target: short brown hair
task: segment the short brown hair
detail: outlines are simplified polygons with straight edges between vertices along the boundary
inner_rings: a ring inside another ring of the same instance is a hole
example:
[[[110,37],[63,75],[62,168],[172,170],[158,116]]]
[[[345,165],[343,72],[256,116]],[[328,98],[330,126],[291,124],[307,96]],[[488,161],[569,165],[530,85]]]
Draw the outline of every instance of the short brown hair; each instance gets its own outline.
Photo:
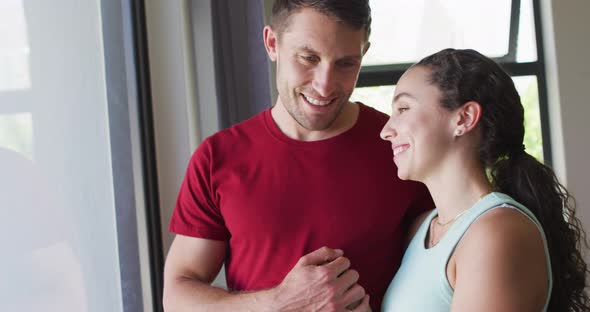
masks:
[[[315,10],[328,16],[333,17],[356,30],[365,29],[365,40],[368,41],[371,28],[371,11],[368,0],[275,0],[272,10],[272,18],[271,25],[278,35],[287,28],[289,17],[293,14],[304,8],[310,8]]]

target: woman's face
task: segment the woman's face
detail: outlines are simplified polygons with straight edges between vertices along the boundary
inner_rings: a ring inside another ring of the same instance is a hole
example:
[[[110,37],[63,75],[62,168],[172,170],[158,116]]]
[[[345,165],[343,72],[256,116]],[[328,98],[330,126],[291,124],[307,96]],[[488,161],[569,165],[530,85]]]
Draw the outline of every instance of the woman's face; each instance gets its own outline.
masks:
[[[430,72],[429,68],[417,66],[410,69],[401,77],[396,87],[392,107],[392,115],[381,132],[381,138],[391,142],[393,151],[393,160],[397,166],[399,178],[424,182],[432,174],[436,173],[450,150],[455,128],[452,123],[455,114],[440,105],[441,93],[437,86],[430,84],[428,80]]]

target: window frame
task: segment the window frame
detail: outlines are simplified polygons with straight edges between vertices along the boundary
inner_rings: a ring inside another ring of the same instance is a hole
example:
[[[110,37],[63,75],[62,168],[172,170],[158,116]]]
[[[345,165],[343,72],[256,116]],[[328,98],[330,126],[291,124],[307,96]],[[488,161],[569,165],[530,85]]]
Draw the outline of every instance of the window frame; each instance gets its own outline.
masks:
[[[540,6],[540,0],[532,0],[533,16],[536,41],[537,60],[532,62],[516,62],[516,56],[517,44],[519,29],[521,0],[512,0],[511,10],[509,44],[507,54],[501,57],[492,58],[497,62],[513,77],[524,76],[535,76],[538,84],[539,108],[541,127],[541,131],[544,164],[552,165],[551,141],[550,137],[548,100],[545,67]],[[402,75],[413,63],[397,63],[399,64],[373,65],[362,66],[356,86],[356,88],[395,85]]]

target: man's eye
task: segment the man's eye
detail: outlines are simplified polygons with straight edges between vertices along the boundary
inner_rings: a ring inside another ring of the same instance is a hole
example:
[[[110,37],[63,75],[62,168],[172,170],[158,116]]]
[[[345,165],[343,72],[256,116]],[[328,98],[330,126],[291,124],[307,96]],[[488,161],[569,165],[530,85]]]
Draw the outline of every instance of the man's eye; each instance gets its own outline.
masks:
[[[318,59],[314,56],[301,56],[301,58],[308,62],[310,62],[315,63],[317,60]]]
[[[398,113],[400,113],[400,114],[408,110],[410,108],[406,107],[402,107],[398,108]]]

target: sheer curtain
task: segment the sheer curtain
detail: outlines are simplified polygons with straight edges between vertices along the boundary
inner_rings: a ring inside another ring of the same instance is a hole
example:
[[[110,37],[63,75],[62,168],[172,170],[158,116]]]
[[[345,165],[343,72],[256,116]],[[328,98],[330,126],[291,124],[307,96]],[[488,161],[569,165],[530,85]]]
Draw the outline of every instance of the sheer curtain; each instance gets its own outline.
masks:
[[[220,127],[225,128],[248,118],[273,105],[271,97],[268,56],[265,51],[262,38],[262,31],[265,24],[264,19],[264,2],[260,0],[237,1],[233,0],[218,0],[212,2],[214,56]]]

